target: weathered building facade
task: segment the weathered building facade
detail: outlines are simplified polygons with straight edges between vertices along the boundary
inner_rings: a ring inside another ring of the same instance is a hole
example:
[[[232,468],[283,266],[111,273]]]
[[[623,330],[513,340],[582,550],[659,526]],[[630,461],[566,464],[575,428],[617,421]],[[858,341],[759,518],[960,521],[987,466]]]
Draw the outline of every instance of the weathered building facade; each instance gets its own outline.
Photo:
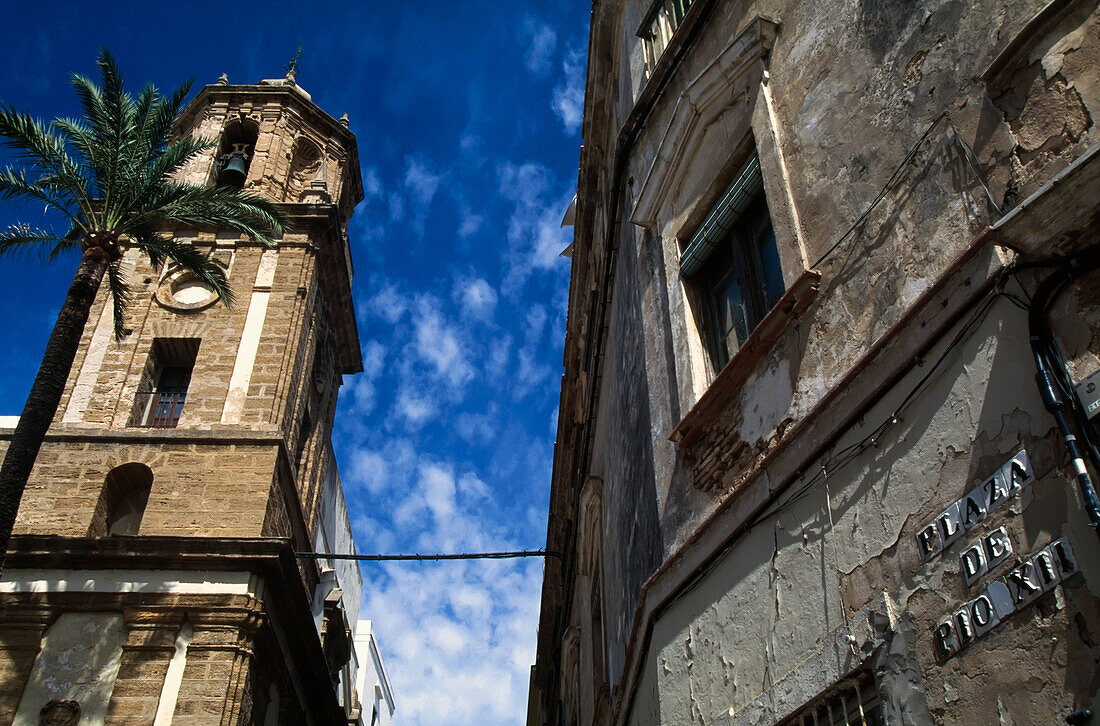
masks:
[[[966,0],[595,0],[592,9],[565,354],[547,540],[547,559],[528,725],[842,723],[1086,723],[1100,687],[1100,551],[1080,474],[1100,475],[1090,413],[1100,360],[1099,162],[1100,14],[1096,0],[973,2]],[[1083,460],[1067,453],[1066,434],[1075,435]]]
[[[221,229],[172,229],[164,232],[205,251],[224,268],[239,302],[227,309],[203,282],[173,268],[155,269],[133,249],[125,253],[123,267],[135,290],[123,338],[115,339],[112,307],[104,285],[93,308],[62,400],[23,497],[0,589],[0,724],[360,724],[353,645],[362,582],[355,562],[296,557],[295,553],[352,552],[351,530],[330,439],[341,375],[361,371],[360,349],[351,297],[351,262],[346,230],[354,205],[363,197],[355,138],[346,125],[321,111],[290,76],[253,85],[229,85],[225,78],[202,89],[181,115],[179,132],[218,139],[218,146],[190,161],[182,176],[193,183],[235,185],[282,203],[292,223],[276,247],[267,249]]]

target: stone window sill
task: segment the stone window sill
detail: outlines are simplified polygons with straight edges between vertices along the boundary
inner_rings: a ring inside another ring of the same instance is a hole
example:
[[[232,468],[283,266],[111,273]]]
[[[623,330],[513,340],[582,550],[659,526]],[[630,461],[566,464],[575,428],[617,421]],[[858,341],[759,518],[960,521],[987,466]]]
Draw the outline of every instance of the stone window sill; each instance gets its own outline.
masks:
[[[787,328],[814,300],[818,291],[821,274],[814,269],[805,272],[787,291],[749,336],[718,374],[697,402],[671,432],[669,440],[677,443],[681,449],[688,450],[707,430],[714,420],[716,414],[729,406],[757,365],[779,339]]]

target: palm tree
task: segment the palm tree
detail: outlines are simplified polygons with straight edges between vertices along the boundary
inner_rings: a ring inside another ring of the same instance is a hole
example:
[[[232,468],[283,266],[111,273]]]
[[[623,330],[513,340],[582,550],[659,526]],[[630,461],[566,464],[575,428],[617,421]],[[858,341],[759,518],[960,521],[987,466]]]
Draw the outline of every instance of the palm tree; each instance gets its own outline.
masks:
[[[74,73],[71,80],[83,111],[81,119],[56,119],[48,124],[0,105],[0,143],[18,153],[23,166],[0,169],[0,199],[18,199],[42,204],[65,220],[62,234],[21,224],[0,231],[0,255],[38,250],[50,261],[70,251],[81,251],[79,265],[48,341],[42,361],[0,469],[0,572],[22,494],[46,432],[58,407],[93,301],[105,276],[113,302],[116,338],[124,335],[126,306],[132,295],[120,264],[124,245],[138,248],[156,269],[169,261],[202,279],[227,306],[235,299],[223,271],[200,250],[172,239],[163,230],[181,226],[231,228],[268,247],[283,231],[287,220],[279,208],[259,196],[224,187],[201,186],[173,181],[173,176],[190,158],[217,143],[210,139],[190,137],[174,138],[173,131],[191,81],[167,97],[148,84],[136,99],[126,92],[115,59],[104,49],[97,60],[102,76],[102,86]]]

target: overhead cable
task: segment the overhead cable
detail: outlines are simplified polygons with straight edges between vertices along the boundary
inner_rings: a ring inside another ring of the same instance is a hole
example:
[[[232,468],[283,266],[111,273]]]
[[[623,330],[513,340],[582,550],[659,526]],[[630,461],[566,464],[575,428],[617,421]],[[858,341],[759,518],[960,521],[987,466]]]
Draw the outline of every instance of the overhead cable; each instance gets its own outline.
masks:
[[[554,557],[561,558],[561,554],[555,551],[539,550],[525,550],[521,551],[510,551],[446,554],[375,554],[363,555],[347,553],[295,552],[295,556],[304,559],[346,560],[378,562],[383,561],[431,561],[454,560],[497,559],[512,559],[530,557]]]

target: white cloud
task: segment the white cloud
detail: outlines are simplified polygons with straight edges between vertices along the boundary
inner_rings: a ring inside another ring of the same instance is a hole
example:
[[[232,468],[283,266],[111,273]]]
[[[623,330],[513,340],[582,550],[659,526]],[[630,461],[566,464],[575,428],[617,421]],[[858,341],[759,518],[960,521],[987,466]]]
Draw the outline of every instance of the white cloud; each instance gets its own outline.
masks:
[[[439,520],[451,517],[455,512],[455,495],[456,487],[453,472],[433,463],[421,467],[421,487],[424,494],[424,503],[434,516]]]
[[[549,26],[533,17],[529,16],[524,19],[521,29],[521,36],[528,40],[529,44],[524,55],[524,64],[530,72],[538,76],[544,76],[549,72],[552,58],[557,42],[557,35]]]
[[[419,725],[442,723],[457,726],[497,725],[521,721],[526,710],[529,669],[534,660],[542,571],[541,559],[397,563],[364,566],[362,614],[372,619],[395,693],[402,724]],[[470,466],[412,451],[405,438],[384,443],[362,461],[364,473],[385,467],[382,477],[390,483],[383,493],[369,498],[383,506],[354,518],[353,526],[360,541],[369,543],[369,551],[395,551],[424,553],[498,551],[539,546],[546,523],[528,503],[511,512],[502,506],[494,488]],[[520,432],[512,441],[520,451],[544,450],[534,459],[524,455],[517,470],[506,475],[510,486],[527,487],[548,476],[548,443],[532,441]]]
[[[473,213],[470,209],[464,208],[461,213],[462,217],[458,231],[459,238],[465,239],[471,236],[481,229],[485,218],[481,215]]]
[[[363,364],[363,372],[357,375],[345,377],[342,392],[345,406],[351,405],[346,411],[356,416],[366,416],[372,412],[377,402],[377,381],[383,371],[386,353],[386,347],[376,340],[370,340],[363,348],[362,354]],[[345,399],[350,399],[350,403]]]
[[[424,295],[418,301],[417,314],[414,324],[414,333],[413,346],[420,358],[429,363],[436,377],[446,382],[453,389],[459,389],[474,377],[474,370],[468,359],[468,351],[458,328],[449,324],[444,318],[439,300],[429,295]]]
[[[472,444],[483,444],[493,441],[496,430],[496,426],[499,422],[498,417],[488,414],[461,412],[454,419],[454,430],[463,441]]]
[[[539,304],[535,304],[530,307],[525,317],[525,321],[527,326],[524,332],[526,345],[537,345],[541,339],[547,320],[547,312],[545,306]]]
[[[489,344],[489,351],[486,360],[486,371],[490,378],[498,378],[506,373],[509,360],[512,342],[511,336],[506,334],[498,338],[492,339]]]
[[[401,221],[404,217],[405,211],[404,204],[404,200],[402,196],[395,191],[389,195],[388,204],[390,220],[394,222]]]
[[[475,154],[481,147],[483,143],[483,139],[475,133],[467,133],[462,135],[459,142],[461,151],[467,154]]]
[[[386,458],[379,452],[366,449],[352,451],[351,458],[351,466],[347,474],[346,483],[350,488],[353,484],[356,488],[362,487],[375,495],[385,489],[389,481],[390,470]]]
[[[491,320],[497,304],[498,298],[496,291],[483,279],[476,277],[458,277],[455,281],[453,293],[453,299],[459,304],[463,316],[467,318],[486,321]]]
[[[581,52],[570,50],[562,62],[563,74],[552,93],[551,107],[565,128],[567,134],[574,135],[579,131],[583,116],[585,74],[584,57]]]
[[[538,561],[508,562],[453,562],[379,567],[365,585],[362,611],[372,618],[394,687],[402,724],[446,723],[452,726],[477,726],[521,722],[526,710],[529,669],[534,660],[542,566]]]
[[[513,379],[512,393],[514,401],[520,401],[543,384],[550,377],[551,369],[542,363],[535,350],[535,346],[526,346],[517,353],[518,366]]]
[[[365,553],[386,553],[391,552],[395,549],[396,538],[392,530],[387,528],[377,519],[365,515],[361,515],[352,519],[352,527],[354,538],[358,547],[367,547],[369,551],[358,550]]]
[[[384,368],[386,349],[384,345],[376,340],[369,340],[363,348],[362,356],[363,360],[363,371],[362,376],[375,381],[381,374]]]
[[[406,169],[404,183],[405,190],[408,195],[412,210],[410,225],[417,234],[423,234],[426,220],[429,213],[432,201],[439,186],[442,176],[433,171],[427,161],[419,156],[406,157]]]
[[[460,476],[457,482],[458,490],[469,500],[488,499],[490,496],[490,491],[486,483],[472,473],[468,472]]]
[[[501,195],[513,203],[514,208],[510,218],[507,232],[509,247],[506,258],[509,267],[501,289],[507,294],[514,294],[521,288],[533,271],[551,269],[566,262],[559,256],[571,239],[571,230],[561,228],[560,221],[573,195],[572,191],[555,190],[553,176],[550,170],[540,164],[530,162],[519,165],[508,163],[500,167],[499,174]]]
[[[437,190],[441,177],[430,170],[427,164],[423,159],[416,157],[411,157],[406,160],[405,186],[417,204],[425,207],[430,204]]]
[[[399,390],[394,403],[395,411],[410,429],[419,429],[437,414],[437,407],[433,398],[425,393],[407,386],[402,386]]]
[[[398,289],[393,283],[385,282],[376,294],[367,301],[366,307],[376,315],[392,325],[398,322],[409,308],[410,302]]]
[[[369,199],[383,196],[383,189],[382,184],[377,167],[371,166],[363,170],[363,186],[364,196]]]
[[[345,413],[357,416],[366,416],[373,411],[377,402],[377,388],[374,381],[366,375],[360,374],[346,378],[340,395],[350,400],[345,401]]]

